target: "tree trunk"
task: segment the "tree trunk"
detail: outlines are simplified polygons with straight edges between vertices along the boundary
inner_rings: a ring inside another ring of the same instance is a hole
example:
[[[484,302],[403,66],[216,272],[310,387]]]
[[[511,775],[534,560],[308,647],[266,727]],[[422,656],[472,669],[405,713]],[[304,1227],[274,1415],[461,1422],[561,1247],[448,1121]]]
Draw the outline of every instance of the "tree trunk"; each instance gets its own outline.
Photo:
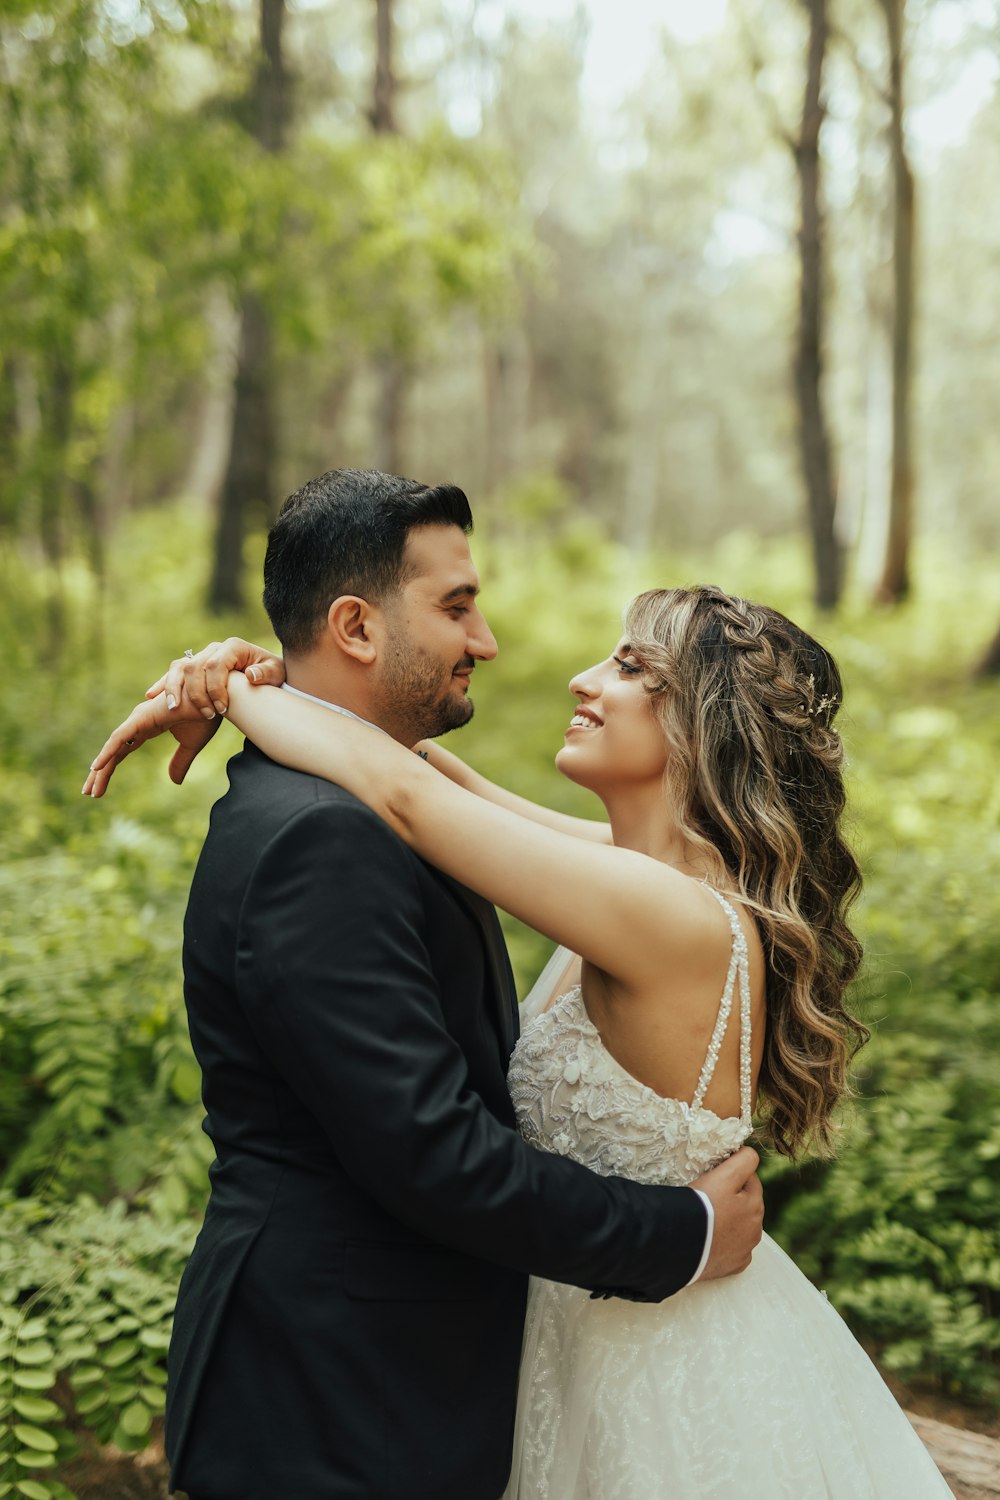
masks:
[[[890,140],[894,187],[892,353],[892,450],[888,536],[882,572],[876,591],[877,602],[892,604],[903,600],[910,590],[909,557],[912,528],[912,504],[913,484],[911,442],[912,337],[914,298],[914,180],[907,154],[904,128],[903,47],[905,0],[880,0],[886,21],[889,61]]]
[[[240,609],[243,603],[243,549],[250,514],[258,505],[265,516],[273,510],[275,444],[273,338],[270,313],[256,293],[245,292],[240,299],[239,313],[241,326],[230,447],[221,493],[208,602],[213,611]],[[291,104],[291,84],[283,63],[282,40],[286,0],[260,0],[260,58],[251,90],[250,113],[254,138],[268,153],[282,152]]]
[[[377,355],[375,366],[376,382],[374,459],[376,467],[386,473],[398,473],[402,465],[401,452],[405,391],[405,370],[397,353],[388,342]],[[396,135],[399,129],[396,117],[397,82],[393,68],[394,40],[393,0],[375,0],[376,20],[376,51],[371,118],[376,135]]]
[[[977,668],[976,675],[980,677],[987,677],[1000,676],[1000,628],[996,634],[983,656]]]
[[[823,397],[824,239],[819,141],[826,108],[821,90],[828,35],[826,0],[802,0],[809,18],[807,69],[800,133],[794,149],[800,192],[800,290],[798,335],[794,371],[799,413],[800,448],[807,495],[808,513],[815,572],[814,598],[819,608],[832,609],[839,601],[842,578],[842,559],[835,526],[835,500],[827,425]]]
[[[514,358],[508,341],[499,333],[486,338],[483,347],[484,428],[483,467],[483,488],[487,494],[492,494],[505,480],[511,471],[515,421],[513,407]]]
[[[209,602],[214,611],[237,609],[243,605],[243,549],[248,519],[255,511],[265,515],[273,502],[274,429],[272,391],[272,334],[269,314],[255,294],[244,295],[230,450],[220,501]]]
[[[372,119],[374,129],[377,134],[397,133],[398,128],[395,117],[396,81],[393,70],[394,31],[393,18],[393,0],[375,0],[376,10],[376,60],[374,80]]]
[[[7,355],[0,358],[0,472],[5,478],[5,483],[9,485],[13,476],[17,473],[19,444],[17,372],[14,360]],[[13,502],[5,497],[0,500],[0,530],[13,525],[14,518]]]
[[[376,360],[377,391],[374,454],[375,467],[385,473],[394,474],[399,472],[401,465],[400,455],[403,417],[404,376],[399,359],[391,350],[385,348]]]
[[[67,550],[66,479],[67,457],[72,425],[74,390],[73,361],[68,351],[56,347],[44,362],[44,381],[45,399],[41,406],[39,510],[39,535],[48,570],[46,581],[47,634],[43,646],[44,660],[55,661],[61,653],[66,633],[66,611],[63,587],[62,565]]]
[[[215,514],[221,503],[235,410],[235,383],[241,328],[241,321],[228,296],[218,287],[213,289],[205,303],[204,316],[210,339],[210,348],[202,373],[203,384],[192,422],[193,428],[187,469],[180,487],[181,493],[192,497],[208,515]]]

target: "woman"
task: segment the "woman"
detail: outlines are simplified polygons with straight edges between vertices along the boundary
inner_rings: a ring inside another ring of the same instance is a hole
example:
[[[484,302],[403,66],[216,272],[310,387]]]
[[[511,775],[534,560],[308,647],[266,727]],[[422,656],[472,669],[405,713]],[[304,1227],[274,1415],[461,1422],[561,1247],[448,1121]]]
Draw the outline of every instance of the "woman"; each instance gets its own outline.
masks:
[[[861,877],[838,827],[844,804],[841,742],[832,724],[841,700],[841,679],[828,652],[783,616],[710,588],[646,592],[631,605],[617,650],[570,683],[578,704],[556,763],[564,774],[602,797],[610,825],[567,824],[493,786],[433,744],[413,755],[382,733],[284,693],[253,689],[238,672],[229,679],[229,715],[266,754],[293,767],[335,780],[366,802],[420,855],[564,946],[535,989],[508,1075],[520,1127],[528,1141],[602,1171],[660,1183],[686,1183],[739,1147],[750,1133],[756,1098],[772,1145],[785,1155],[830,1143],[832,1110],[845,1091],[848,1060],[866,1032],[842,1006],[862,952],[845,919]],[[525,1333],[513,1469],[506,1500],[776,1500],[926,1499],[950,1493],[869,1361],[824,1299],[767,1236],[742,1276],[693,1286],[660,1305],[595,1300],[570,1285],[533,1281]],[[139,709],[102,751],[85,789],[100,793],[127,744],[159,731],[165,716]],[[197,660],[154,686],[182,694],[200,671]],[[273,658],[248,646],[244,664],[261,661],[258,677],[278,681]]]

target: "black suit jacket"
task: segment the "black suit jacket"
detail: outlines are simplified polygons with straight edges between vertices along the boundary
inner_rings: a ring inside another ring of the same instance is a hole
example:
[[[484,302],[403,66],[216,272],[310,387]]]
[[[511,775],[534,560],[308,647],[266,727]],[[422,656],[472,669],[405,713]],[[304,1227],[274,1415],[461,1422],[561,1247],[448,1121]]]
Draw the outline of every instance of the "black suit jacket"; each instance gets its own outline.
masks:
[[[184,923],[185,990],[194,1049],[202,1068],[206,1126],[217,1151],[205,1221],[181,1284],[170,1352],[166,1440],[174,1487],[215,1500],[495,1500],[507,1482],[527,1273],[645,1299],[661,1299],[687,1283],[704,1248],[705,1208],[689,1189],[650,1188],[596,1176],[573,1162],[528,1148],[517,1135],[504,1075],[518,1024],[511,976],[494,911],[487,903],[422,862],[380,819],[341,787],[279,767],[250,745],[230,763],[230,790],[214,808]]]

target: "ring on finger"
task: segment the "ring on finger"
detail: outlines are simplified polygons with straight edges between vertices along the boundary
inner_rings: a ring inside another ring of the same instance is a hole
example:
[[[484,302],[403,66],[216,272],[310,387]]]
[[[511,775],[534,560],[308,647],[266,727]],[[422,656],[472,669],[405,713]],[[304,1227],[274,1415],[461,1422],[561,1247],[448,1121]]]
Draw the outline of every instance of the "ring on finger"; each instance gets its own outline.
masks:
[[[193,659],[195,653],[192,648],[186,648],[183,654],[185,658],[189,659]]]

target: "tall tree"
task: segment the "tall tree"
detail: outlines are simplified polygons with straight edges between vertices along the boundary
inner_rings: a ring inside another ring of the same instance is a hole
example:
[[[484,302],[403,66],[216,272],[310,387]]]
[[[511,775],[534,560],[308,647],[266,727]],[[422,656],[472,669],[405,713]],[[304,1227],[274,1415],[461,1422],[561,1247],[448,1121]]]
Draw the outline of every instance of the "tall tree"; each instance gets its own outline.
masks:
[[[808,22],[805,79],[798,132],[786,129],[774,100],[760,82],[766,70],[765,60],[749,25],[744,21],[741,30],[760,98],[770,116],[775,133],[790,149],[797,173],[799,208],[798,240],[800,263],[798,314],[794,361],[794,382],[798,412],[799,449],[806,494],[808,524],[814,565],[814,597],[819,608],[832,609],[839,601],[842,584],[842,557],[835,524],[836,505],[830,440],[824,398],[825,224],[822,195],[821,129],[826,115],[824,73],[830,31],[826,0],[799,0]]]
[[[826,0],[802,0],[809,22],[806,77],[799,136],[792,146],[799,180],[800,222],[798,234],[800,250],[799,320],[794,370],[799,410],[799,435],[815,570],[815,601],[820,608],[834,608],[841,594],[842,562],[835,524],[835,498],[827,424],[823,400],[824,246],[824,223],[821,195],[820,135],[826,111],[823,95],[823,73],[829,34]]]
[[[388,473],[397,473],[401,467],[401,441],[405,392],[405,372],[399,355],[389,339],[376,355],[377,390],[374,451],[376,467]],[[375,0],[376,54],[371,114],[372,126],[377,136],[389,137],[399,133],[397,114],[397,81],[394,69],[395,34],[393,0]]]
[[[910,588],[909,557],[912,528],[913,477],[911,433],[914,297],[914,179],[906,147],[904,102],[905,0],[877,0],[885,19],[888,59],[889,136],[893,179],[892,442],[889,519],[884,560],[875,598],[882,603],[895,603],[906,597]]]
[[[230,445],[215,535],[208,605],[218,611],[240,608],[243,602],[243,548],[249,517],[256,511],[266,515],[273,505],[276,449],[275,416],[274,332],[270,312],[258,290],[245,286],[240,297],[240,331]],[[248,123],[251,134],[263,151],[274,156],[284,150],[292,102],[291,82],[283,55],[283,29],[286,17],[285,0],[260,0],[258,58],[248,97]]]

